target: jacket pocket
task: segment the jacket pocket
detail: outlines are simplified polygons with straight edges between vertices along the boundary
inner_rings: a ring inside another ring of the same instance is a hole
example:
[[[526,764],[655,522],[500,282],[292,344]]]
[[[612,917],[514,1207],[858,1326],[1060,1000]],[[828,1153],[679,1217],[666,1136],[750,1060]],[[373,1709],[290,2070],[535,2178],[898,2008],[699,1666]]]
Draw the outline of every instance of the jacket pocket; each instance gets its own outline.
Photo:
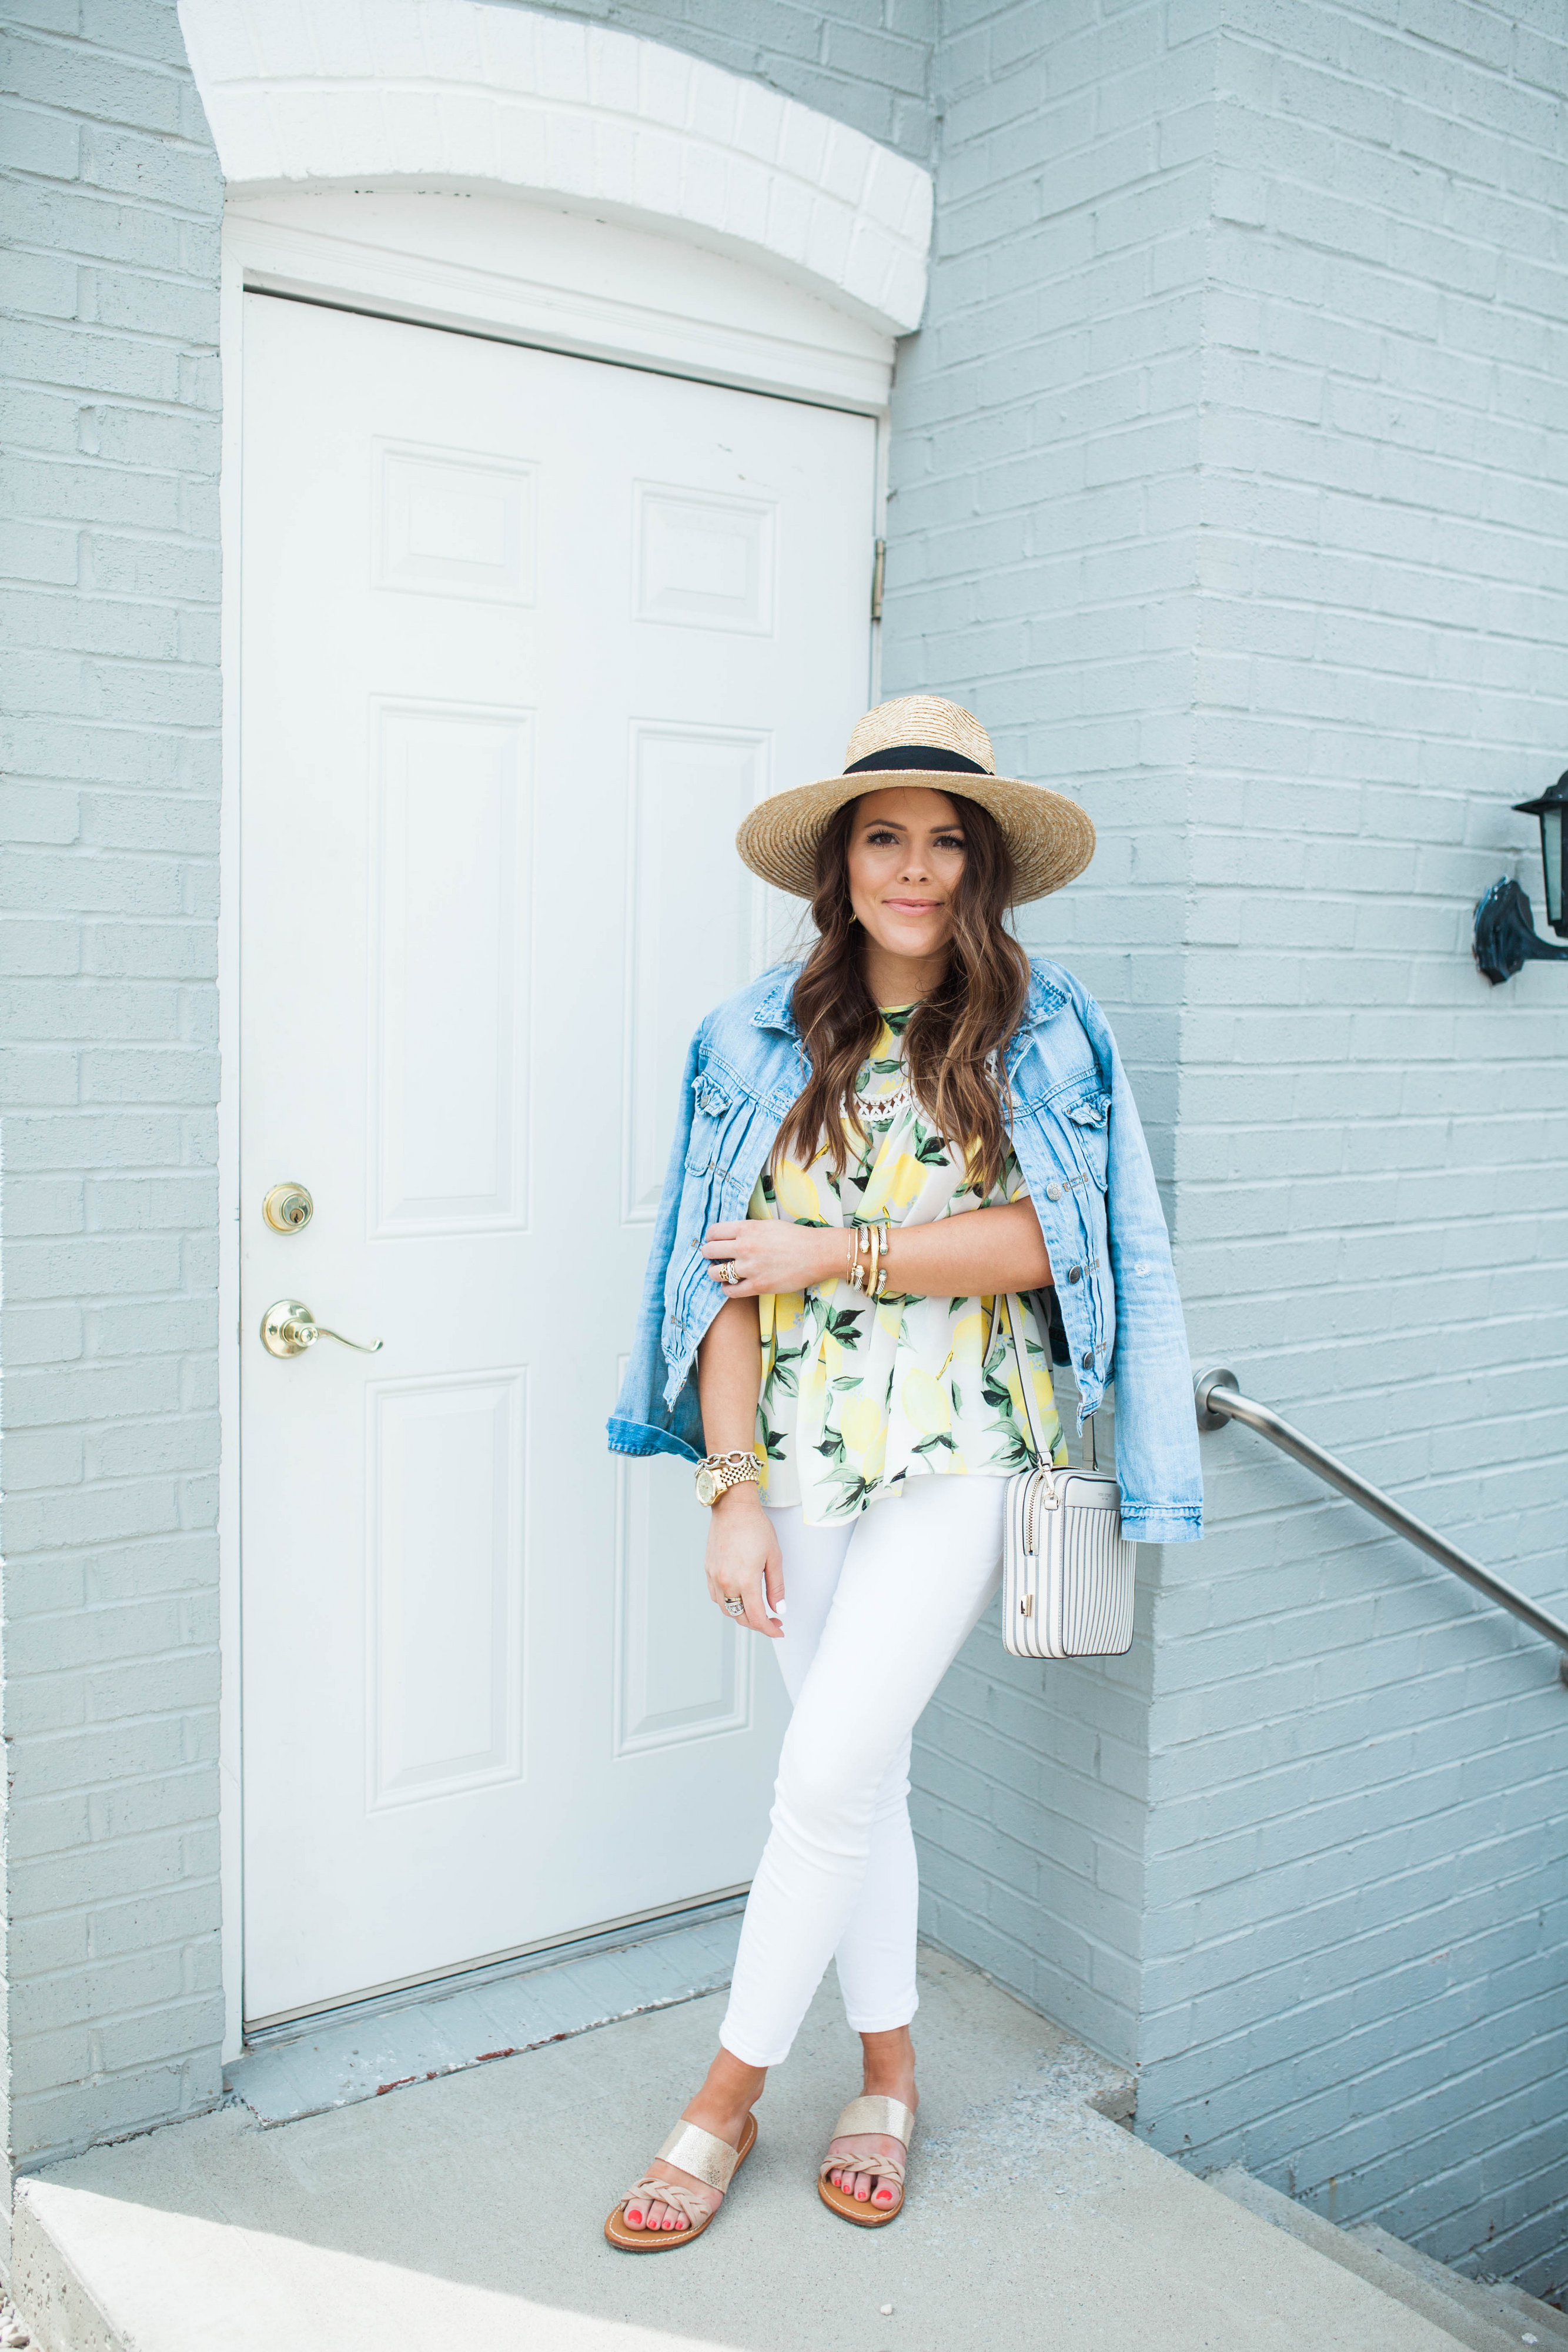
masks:
[[[721,1146],[734,1108],[735,1090],[716,1073],[701,1069],[693,1082],[694,1112],[685,1160],[687,1172],[697,1177],[708,1175],[719,1161]]]
[[[1082,1171],[1090,1177],[1103,1194],[1108,1187],[1108,1122],[1109,1097],[1101,1091],[1085,1096],[1064,1109],[1061,1117],[1071,1150]]]

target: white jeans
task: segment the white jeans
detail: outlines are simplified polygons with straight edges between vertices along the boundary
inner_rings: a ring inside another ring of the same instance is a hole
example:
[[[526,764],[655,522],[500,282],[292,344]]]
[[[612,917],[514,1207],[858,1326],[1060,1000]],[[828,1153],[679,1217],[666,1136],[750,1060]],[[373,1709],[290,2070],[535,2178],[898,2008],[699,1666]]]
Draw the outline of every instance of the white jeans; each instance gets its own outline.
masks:
[[[835,1955],[849,2024],[862,2033],[904,2026],[915,2016],[917,1869],[906,1804],[913,1726],[998,1585],[1006,1478],[951,1474],[912,1481],[900,1496],[877,1501],[851,1523],[809,1528],[798,1507],[769,1512],[782,1548],[787,1632],[775,1646],[794,1707],[781,1751],[769,1836],[749,1895],[720,2042],[745,2063],[768,2067],[783,2060],[831,1958]]]

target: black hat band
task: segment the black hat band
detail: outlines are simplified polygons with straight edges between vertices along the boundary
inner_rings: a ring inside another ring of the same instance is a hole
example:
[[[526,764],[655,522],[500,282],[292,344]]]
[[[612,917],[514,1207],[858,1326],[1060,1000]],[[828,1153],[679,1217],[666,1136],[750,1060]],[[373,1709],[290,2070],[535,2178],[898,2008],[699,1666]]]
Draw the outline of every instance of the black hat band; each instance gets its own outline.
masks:
[[[920,770],[967,773],[984,776],[992,772],[976,761],[949,750],[918,745],[904,745],[875,752],[849,765],[843,772],[847,776],[873,772]]]

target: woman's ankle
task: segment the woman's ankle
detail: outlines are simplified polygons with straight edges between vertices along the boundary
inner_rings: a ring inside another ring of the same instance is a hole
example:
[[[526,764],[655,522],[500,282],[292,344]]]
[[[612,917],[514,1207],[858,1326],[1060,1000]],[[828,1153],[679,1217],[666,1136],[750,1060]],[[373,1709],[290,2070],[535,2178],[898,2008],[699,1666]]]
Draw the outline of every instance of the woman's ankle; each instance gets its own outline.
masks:
[[[862,2034],[862,2095],[897,2097],[906,2105],[915,2105],[915,2052],[909,2028],[904,2027],[881,2032]]]
[[[689,2104],[685,2117],[706,2128],[717,2128],[718,2136],[734,2136],[759,2098],[766,2084],[767,2070],[747,2065],[721,2047],[700,2090]]]

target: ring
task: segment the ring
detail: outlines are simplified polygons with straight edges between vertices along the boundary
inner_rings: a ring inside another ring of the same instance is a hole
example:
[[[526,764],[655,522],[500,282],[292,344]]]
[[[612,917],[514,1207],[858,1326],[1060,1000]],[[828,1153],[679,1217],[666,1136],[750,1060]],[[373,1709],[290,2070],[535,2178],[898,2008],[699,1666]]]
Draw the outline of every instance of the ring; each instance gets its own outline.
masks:
[[[723,1604],[727,1612],[734,1618],[743,1617],[745,1613],[745,1601],[738,1598],[731,1598]]]
[[[720,1266],[717,1272],[717,1278],[721,1285],[729,1286],[738,1283],[741,1278],[736,1262],[732,1258]]]

